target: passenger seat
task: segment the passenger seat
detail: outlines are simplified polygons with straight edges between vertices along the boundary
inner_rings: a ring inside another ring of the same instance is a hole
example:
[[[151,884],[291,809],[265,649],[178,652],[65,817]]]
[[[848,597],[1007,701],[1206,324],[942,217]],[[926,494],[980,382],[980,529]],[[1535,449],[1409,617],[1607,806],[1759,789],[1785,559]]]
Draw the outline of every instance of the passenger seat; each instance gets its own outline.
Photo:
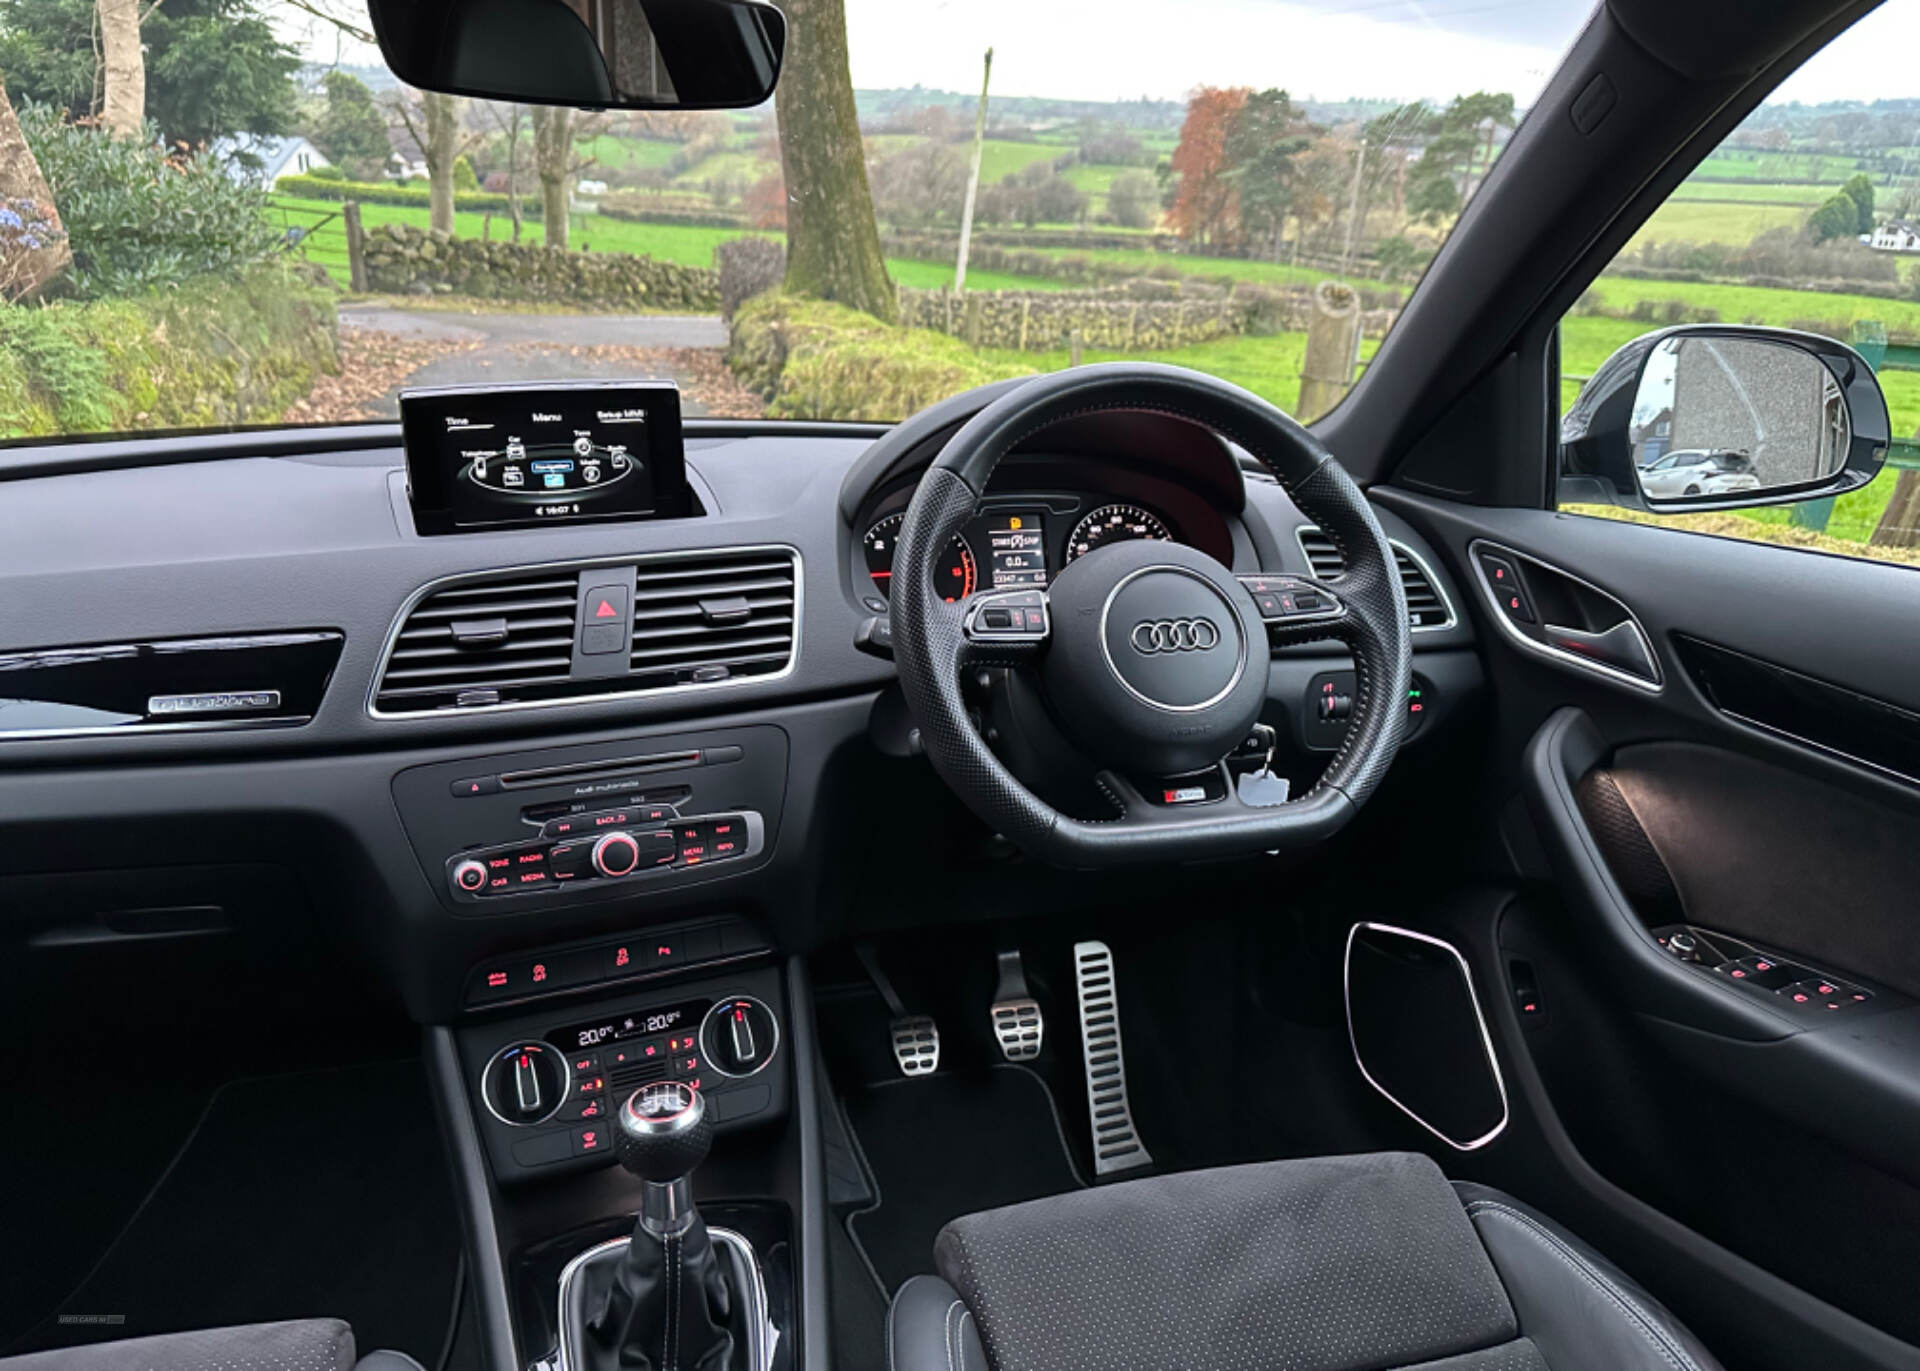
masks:
[[[336,1319],[306,1319],[173,1333],[98,1343],[0,1359],[0,1371],[424,1371],[419,1362],[404,1353],[379,1349],[357,1358],[353,1331],[347,1323]]]

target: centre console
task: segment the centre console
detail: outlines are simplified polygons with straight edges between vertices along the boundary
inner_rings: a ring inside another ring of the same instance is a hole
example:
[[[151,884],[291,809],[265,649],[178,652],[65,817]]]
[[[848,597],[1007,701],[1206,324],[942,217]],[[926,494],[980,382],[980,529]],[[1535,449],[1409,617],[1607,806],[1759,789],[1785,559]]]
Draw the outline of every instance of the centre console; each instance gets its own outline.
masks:
[[[485,1150],[496,1179],[506,1182],[604,1167],[614,1162],[610,1118],[637,1089],[657,1082],[684,1082],[699,1091],[718,1138],[781,1119],[788,1109],[791,1073],[779,974],[772,966],[759,966],[566,1004],[556,1004],[459,1030],[460,1053]]]

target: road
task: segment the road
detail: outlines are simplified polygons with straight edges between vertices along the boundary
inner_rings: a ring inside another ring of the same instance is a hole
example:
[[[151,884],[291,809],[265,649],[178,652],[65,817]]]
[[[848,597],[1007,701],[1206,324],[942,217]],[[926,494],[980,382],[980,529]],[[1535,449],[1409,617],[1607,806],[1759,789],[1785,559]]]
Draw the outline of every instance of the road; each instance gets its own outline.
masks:
[[[682,383],[684,411],[691,416],[707,412],[691,390],[693,378],[657,361],[649,365],[629,350],[720,350],[728,345],[727,327],[719,317],[646,315],[637,316],[522,313],[478,314],[439,310],[415,310],[386,304],[343,306],[339,312],[342,328],[371,330],[406,338],[474,346],[429,362],[404,378],[408,387],[585,379],[634,379],[640,376],[664,376]],[[398,416],[397,393],[390,393],[374,403],[381,415]]]

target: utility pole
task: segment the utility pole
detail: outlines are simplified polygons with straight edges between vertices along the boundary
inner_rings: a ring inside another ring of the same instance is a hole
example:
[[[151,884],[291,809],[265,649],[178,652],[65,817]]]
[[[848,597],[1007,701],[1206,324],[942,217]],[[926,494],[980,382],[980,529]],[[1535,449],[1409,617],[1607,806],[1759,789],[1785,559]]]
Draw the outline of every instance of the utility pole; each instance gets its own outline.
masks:
[[[1350,274],[1356,242],[1365,156],[1367,149],[1367,139],[1363,136],[1359,141],[1351,197],[1342,271],[1343,275]]]
[[[990,47],[984,55],[983,83],[976,121],[976,129],[970,174],[965,194],[954,286],[955,294],[964,292],[970,244],[970,238],[983,156],[983,144],[988,105],[988,91],[993,51]]]

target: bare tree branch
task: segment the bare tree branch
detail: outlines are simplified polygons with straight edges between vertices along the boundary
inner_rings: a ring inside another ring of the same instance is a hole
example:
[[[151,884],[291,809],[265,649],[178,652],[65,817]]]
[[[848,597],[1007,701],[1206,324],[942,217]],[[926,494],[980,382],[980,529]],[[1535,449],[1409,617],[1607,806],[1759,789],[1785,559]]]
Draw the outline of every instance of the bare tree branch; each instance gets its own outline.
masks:
[[[330,13],[307,0],[283,0],[289,6],[333,25],[353,38],[368,44],[376,44],[377,38],[372,32],[336,15]],[[156,9],[161,0],[155,0]]]

